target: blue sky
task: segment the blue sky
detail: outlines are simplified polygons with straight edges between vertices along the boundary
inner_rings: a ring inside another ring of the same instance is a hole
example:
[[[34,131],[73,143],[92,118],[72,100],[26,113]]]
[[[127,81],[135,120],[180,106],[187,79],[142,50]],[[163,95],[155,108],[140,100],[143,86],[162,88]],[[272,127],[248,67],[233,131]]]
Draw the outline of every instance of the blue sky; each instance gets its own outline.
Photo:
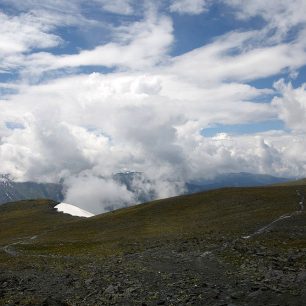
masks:
[[[0,0],[1,39],[0,50],[0,153],[3,173],[9,173],[18,180],[56,181],[63,180],[72,185],[91,178],[95,181],[120,171],[134,170],[145,173],[151,180],[160,197],[177,194],[187,180],[213,176],[220,173],[242,171],[287,176],[306,176],[305,141],[306,123],[306,16],[306,4],[304,0],[216,0],[142,0],[78,0],[72,1]],[[124,197],[133,196],[121,191]],[[98,193],[97,200],[104,197]]]

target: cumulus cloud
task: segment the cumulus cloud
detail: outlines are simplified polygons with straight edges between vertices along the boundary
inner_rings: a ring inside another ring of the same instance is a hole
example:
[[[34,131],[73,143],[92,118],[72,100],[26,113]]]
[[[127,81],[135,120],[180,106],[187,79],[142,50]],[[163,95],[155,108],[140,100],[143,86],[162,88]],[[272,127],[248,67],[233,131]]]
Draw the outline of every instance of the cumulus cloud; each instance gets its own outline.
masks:
[[[132,170],[143,172],[149,177],[156,196],[163,197],[173,195],[183,191],[185,180],[193,175],[189,163],[190,153],[188,148],[193,149],[190,135],[197,134],[203,126],[219,121],[234,123],[243,118],[247,121],[256,115],[263,117],[269,113],[269,107],[264,105],[257,107],[245,101],[263,93],[248,86],[233,84],[224,86],[224,91],[219,88],[205,90],[171,78],[160,75],[118,73],[107,76],[96,74],[61,79],[45,84],[27,87],[24,92],[10,98],[10,103],[3,108],[2,119],[18,122],[23,125],[24,129],[10,131],[10,134],[2,138],[1,155],[7,162],[10,172],[21,179],[58,181],[62,178],[68,178],[84,171],[90,171],[90,175],[108,177],[117,172]],[[178,87],[186,87],[185,97],[176,96]],[[209,99],[213,100],[220,105],[211,112]],[[199,98],[209,97],[206,103],[199,104]],[[224,97],[228,97],[227,106],[223,105]],[[194,127],[189,123],[193,117]],[[227,113],[231,109],[231,116]],[[200,135],[198,141],[202,141]]]
[[[234,83],[207,89],[193,85],[168,75],[159,75],[119,73],[106,76],[97,73],[89,76],[80,76],[61,79],[44,84],[27,87],[22,94],[10,97],[10,106],[4,107],[6,111],[5,118],[17,119],[25,128],[11,131],[1,139],[0,153],[1,159],[6,161],[4,170],[22,180],[65,181],[68,187],[66,202],[74,203],[81,191],[77,191],[82,184],[86,185],[84,196],[95,195],[91,204],[83,197],[76,203],[95,212],[111,208],[110,195],[117,187],[123,193],[113,204],[113,208],[137,202],[137,197],[118,182],[113,181],[113,174],[130,170],[143,173],[147,179],[140,179],[133,181],[133,190],[144,191],[152,194],[157,198],[170,196],[184,192],[184,182],[197,178],[212,177],[221,172],[249,171],[279,175],[301,175],[304,169],[288,161],[306,145],[303,137],[298,134],[294,136],[297,142],[296,147],[284,148],[290,134],[282,133],[257,135],[254,142],[254,135],[244,136],[225,135],[221,134],[212,138],[203,136],[199,133],[203,127],[219,122],[230,124],[275,118],[279,112],[273,105],[250,102],[265,93],[249,86]],[[94,193],[97,184],[105,185],[107,191],[105,197],[102,187]],[[177,88],[186,88],[182,96],[177,92]]]
[[[166,12],[160,12],[157,6],[140,16],[134,16],[135,2],[94,0],[86,5],[99,4],[99,9],[122,15],[124,21],[109,26],[110,31],[107,42],[97,41],[93,48],[82,48],[77,52],[56,53],[46,49],[65,43],[58,30],[61,18],[71,9],[71,26],[77,16],[82,16],[83,1],[44,1],[28,0],[23,2],[15,16],[0,14],[5,26],[3,37],[7,44],[2,46],[2,70],[17,72],[23,77],[19,81],[0,84],[1,93],[0,108],[0,146],[1,172],[10,174],[18,180],[64,182],[66,189],[66,201],[96,213],[132,204],[142,200],[172,196],[184,192],[186,182],[227,172],[243,171],[288,176],[306,176],[305,142],[305,85],[298,88],[280,81],[272,88],[255,88],[249,81],[278,75],[287,71],[291,75],[306,63],[306,42],[303,36],[303,17],[296,12],[298,0],[293,3],[290,17],[278,35],[266,40],[267,32],[262,29],[231,31],[198,48],[177,56],[172,55],[171,48],[175,41],[175,25]],[[269,8],[275,11],[270,21],[262,1],[251,1],[224,0],[234,10],[236,18],[245,19],[260,15],[271,30],[287,13],[285,1],[280,1],[280,9],[275,1],[269,2]],[[287,130],[238,135],[221,132],[209,138],[204,129],[215,126],[267,122],[277,119],[285,123]],[[198,14],[207,9],[207,1],[171,1],[171,10],[179,13]],[[104,73],[87,73],[81,68],[90,66],[111,68]],[[287,36],[289,28],[299,26],[291,40]],[[123,184],[126,172],[131,173],[128,184]],[[45,12],[38,19],[37,11]],[[4,90],[13,90],[9,95]],[[117,178],[118,172],[124,176]],[[58,19],[48,18],[56,15]],[[34,75],[38,81],[33,82]]]
[[[306,130],[306,84],[305,84],[298,88],[294,89],[291,84],[285,84],[282,79],[274,84],[275,88],[281,93],[282,97],[275,97],[271,103],[277,108],[279,118],[285,123],[287,127],[293,130],[300,132],[305,132]]]
[[[66,185],[68,189],[65,197],[65,201],[73,204],[80,207],[85,207],[91,212],[95,214],[101,213],[112,210],[116,209],[133,204],[135,200],[132,192],[128,191],[125,186],[119,184],[113,180],[90,176],[83,175],[85,176],[73,177],[66,181]]]
[[[53,47],[59,44],[61,40],[58,36],[48,33],[50,29],[45,24],[41,24],[40,20],[34,16],[24,14],[17,17],[12,17],[7,15],[3,13],[0,13],[1,30],[1,41],[0,52],[2,55],[6,55],[14,53],[25,52],[33,48],[44,48]]]

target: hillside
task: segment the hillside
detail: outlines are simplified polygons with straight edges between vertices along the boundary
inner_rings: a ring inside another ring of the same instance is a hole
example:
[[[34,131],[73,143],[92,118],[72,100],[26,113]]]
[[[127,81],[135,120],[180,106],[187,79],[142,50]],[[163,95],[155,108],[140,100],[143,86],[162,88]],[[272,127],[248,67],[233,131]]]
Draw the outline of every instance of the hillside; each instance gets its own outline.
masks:
[[[64,201],[64,185],[60,184],[29,182],[16,182],[10,179],[9,175],[0,175],[0,205],[4,203],[32,199],[49,199],[60,202]],[[289,180],[287,179],[268,175],[247,173],[241,172],[243,173],[228,173],[219,175],[212,179],[201,179],[194,181],[187,182],[185,185],[185,193],[188,194],[220,188],[229,187],[244,187],[261,186],[286,182]],[[112,176],[113,180],[127,188],[128,191],[132,192],[137,203],[141,203],[151,201],[157,198],[156,190],[154,190],[154,183],[144,176],[144,174],[140,172],[123,172],[121,173],[117,173]],[[126,202],[127,207],[132,203]],[[141,187],[144,183],[145,188]],[[151,189],[147,187],[151,185]]]
[[[294,180],[291,180],[284,182],[276,184],[276,185],[281,186],[305,186],[306,184],[306,178],[302,179]]]
[[[42,305],[56,305],[105,305],[273,305],[301,305],[306,296],[306,291],[302,285],[306,280],[306,223],[303,199],[306,188],[293,186],[276,186],[251,188],[229,188],[151,202],[86,219],[73,217],[55,211],[55,202],[35,201],[2,205],[0,211],[1,230],[0,235],[1,254],[0,303],[18,302],[24,305]]]

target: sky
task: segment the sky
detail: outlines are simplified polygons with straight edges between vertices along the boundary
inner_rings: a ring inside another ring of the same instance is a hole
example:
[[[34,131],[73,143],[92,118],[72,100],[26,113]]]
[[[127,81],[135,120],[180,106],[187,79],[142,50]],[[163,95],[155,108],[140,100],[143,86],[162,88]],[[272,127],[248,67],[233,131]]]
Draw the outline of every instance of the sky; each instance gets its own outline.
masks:
[[[78,205],[93,212],[104,212],[110,205],[118,207],[135,202],[135,195],[113,179],[113,173],[135,171],[143,173],[133,187],[144,190],[154,190],[158,199],[182,193],[186,182],[215,176],[222,173],[241,172],[261,173],[285,177],[306,177],[306,0],[111,0],[22,0],[0,0],[0,148],[1,172],[19,181],[62,182],[66,185],[66,202]]]

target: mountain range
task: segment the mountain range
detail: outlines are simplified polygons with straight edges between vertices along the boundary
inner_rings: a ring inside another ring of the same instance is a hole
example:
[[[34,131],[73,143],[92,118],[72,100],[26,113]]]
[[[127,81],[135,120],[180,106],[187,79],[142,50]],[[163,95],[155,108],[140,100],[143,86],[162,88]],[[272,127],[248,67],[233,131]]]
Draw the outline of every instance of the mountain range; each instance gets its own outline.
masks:
[[[0,204],[21,200],[34,199],[50,199],[60,203],[64,198],[64,186],[61,184],[29,182],[15,182],[7,175],[2,175],[0,178]],[[261,174],[254,174],[242,172],[240,173],[231,173],[219,175],[212,179],[203,179],[187,182],[185,186],[185,193],[187,194],[225,187],[241,187],[260,186],[285,182],[289,180],[288,178],[283,178]],[[138,186],[137,181],[142,180],[148,185],[150,185],[150,180],[144,177],[142,173],[138,172],[126,172],[124,173],[117,173],[113,175],[113,179],[120,184],[126,186],[127,190],[132,191],[138,203],[144,203],[156,199],[156,193],[153,188],[144,190]]]
[[[10,179],[9,175],[0,175],[0,204],[22,200],[31,199],[35,199],[44,198],[53,200],[59,202],[63,201],[63,186],[60,184],[47,183],[25,182],[16,182]]]
[[[186,183],[187,191],[188,194],[198,192],[204,191],[226,187],[244,187],[261,186],[287,182],[291,180],[289,178],[279,177],[263,174],[256,174],[244,172],[240,172],[238,173],[233,173],[221,174],[212,179],[202,179]]]

